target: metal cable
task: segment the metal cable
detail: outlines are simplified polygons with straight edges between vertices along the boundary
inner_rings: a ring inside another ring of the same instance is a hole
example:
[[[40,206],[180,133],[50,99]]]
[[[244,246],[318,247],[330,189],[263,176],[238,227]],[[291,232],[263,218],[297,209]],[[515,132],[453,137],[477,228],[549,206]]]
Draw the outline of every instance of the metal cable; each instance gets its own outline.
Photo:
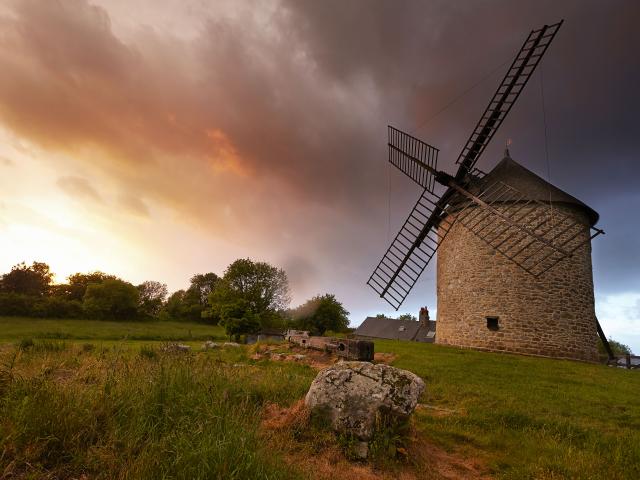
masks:
[[[465,90],[445,105],[439,110],[416,127],[416,132],[423,128],[439,115],[452,106],[481,84],[486,80],[495,74],[496,72],[509,63],[512,62],[512,58],[508,59],[496,67],[483,77],[474,84]]]

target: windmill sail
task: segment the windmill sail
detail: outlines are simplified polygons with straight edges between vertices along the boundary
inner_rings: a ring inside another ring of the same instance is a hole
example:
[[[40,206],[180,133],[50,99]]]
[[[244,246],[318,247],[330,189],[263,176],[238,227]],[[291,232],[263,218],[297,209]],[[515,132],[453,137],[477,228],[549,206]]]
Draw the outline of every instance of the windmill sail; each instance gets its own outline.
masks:
[[[510,67],[461,152],[456,162],[460,166],[456,177],[459,181],[466,173],[471,171],[493,136],[504,120],[530,78],[556,34],[563,21],[550,26],[546,25],[540,29],[531,32],[519,51]]]
[[[433,172],[437,170],[437,158],[439,150],[423,142],[418,139],[391,126],[388,126],[389,161],[406,175],[427,190],[433,192],[435,184],[435,177]]]
[[[511,109],[562,24],[561,22],[531,32],[525,41],[456,161],[459,166],[455,177],[437,171],[437,149],[390,126],[388,131],[389,161],[425,189],[412,211],[367,282],[376,292],[397,310],[403,302],[432,258],[454,222],[459,218],[467,228],[528,271],[535,272],[552,262],[570,255],[572,247],[563,243],[565,234],[575,239],[581,237],[576,227],[558,223],[560,215],[538,226],[519,223],[520,219],[511,217],[491,204],[473,201],[469,197],[461,205],[458,193],[466,192],[467,184],[474,179],[476,162]],[[485,235],[486,223],[505,225],[496,238]],[[436,181],[448,187],[440,199],[433,192]],[[558,240],[548,237],[556,234],[558,229],[563,231]],[[516,243],[502,242],[504,236]],[[540,230],[545,223],[550,230]],[[469,209],[474,203],[481,208]],[[473,213],[480,216],[467,217]]]
[[[576,220],[549,204],[531,199],[515,188],[500,181],[492,184],[475,194],[458,189],[465,196],[464,200],[453,201],[444,209],[458,222],[491,247],[532,275],[537,277],[577,250],[603,231]]]
[[[447,218],[441,219],[441,229],[426,226],[436,207],[438,197],[425,189],[405,222],[367,282],[381,297],[397,310],[413,287],[422,273],[433,257],[452,224]]]

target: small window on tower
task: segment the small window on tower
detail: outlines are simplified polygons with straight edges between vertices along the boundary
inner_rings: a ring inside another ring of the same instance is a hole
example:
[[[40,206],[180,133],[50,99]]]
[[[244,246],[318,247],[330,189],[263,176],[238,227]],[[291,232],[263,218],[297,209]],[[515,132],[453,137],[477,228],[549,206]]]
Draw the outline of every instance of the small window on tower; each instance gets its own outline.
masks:
[[[499,317],[495,316],[487,316],[486,318],[487,324],[487,328],[490,330],[494,331],[499,329],[499,322],[498,324]]]

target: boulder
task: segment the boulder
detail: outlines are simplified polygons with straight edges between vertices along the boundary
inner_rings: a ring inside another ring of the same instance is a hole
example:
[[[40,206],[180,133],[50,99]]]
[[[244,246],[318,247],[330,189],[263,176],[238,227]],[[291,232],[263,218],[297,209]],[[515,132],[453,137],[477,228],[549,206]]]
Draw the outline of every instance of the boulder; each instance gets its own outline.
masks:
[[[239,343],[233,342],[225,342],[223,345],[223,347],[240,347],[241,345]]]
[[[205,350],[214,349],[220,347],[220,344],[217,343],[212,341],[206,341],[205,343],[204,341],[202,348]]]
[[[383,364],[374,364],[367,362],[350,361],[338,363],[320,371],[314,380],[304,401],[314,414],[319,415],[329,422],[335,431],[353,435],[363,441],[371,440],[374,431],[377,414],[394,416],[400,419],[407,419],[414,410],[425,387],[424,380],[411,372]]]

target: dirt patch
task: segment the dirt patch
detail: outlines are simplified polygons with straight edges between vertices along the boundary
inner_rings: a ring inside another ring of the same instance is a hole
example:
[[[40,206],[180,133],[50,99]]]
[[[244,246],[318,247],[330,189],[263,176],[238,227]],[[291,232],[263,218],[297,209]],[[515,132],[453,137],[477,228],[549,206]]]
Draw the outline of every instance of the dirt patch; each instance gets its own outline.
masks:
[[[408,448],[418,463],[424,465],[431,474],[433,478],[451,480],[490,480],[492,477],[486,472],[486,468],[481,459],[463,455],[457,452],[451,453],[425,440],[418,437],[413,439],[409,444]]]
[[[377,363],[391,364],[397,357],[396,355],[392,353],[378,352],[374,353],[374,361]]]
[[[297,423],[302,423],[307,421],[309,413],[305,406],[303,399],[300,399],[290,407],[281,407],[276,404],[267,404],[264,409],[263,414],[262,427],[271,430],[277,430],[289,427]]]
[[[267,442],[272,445],[273,449],[281,452],[285,462],[302,470],[308,478],[319,480],[333,480],[337,477],[370,480],[421,480],[425,479],[442,480],[490,480],[492,477],[486,473],[486,469],[481,459],[455,452],[448,452],[430,442],[419,432],[412,428],[403,453],[404,460],[399,460],[388,468],[380,469],[370,464],[351,461],[345,457],[334,436],[329,432],[316,438],[306,436],[309,413],[302,399],[287,408],[272,404],[267,405],[263,411],[262,434]]]

